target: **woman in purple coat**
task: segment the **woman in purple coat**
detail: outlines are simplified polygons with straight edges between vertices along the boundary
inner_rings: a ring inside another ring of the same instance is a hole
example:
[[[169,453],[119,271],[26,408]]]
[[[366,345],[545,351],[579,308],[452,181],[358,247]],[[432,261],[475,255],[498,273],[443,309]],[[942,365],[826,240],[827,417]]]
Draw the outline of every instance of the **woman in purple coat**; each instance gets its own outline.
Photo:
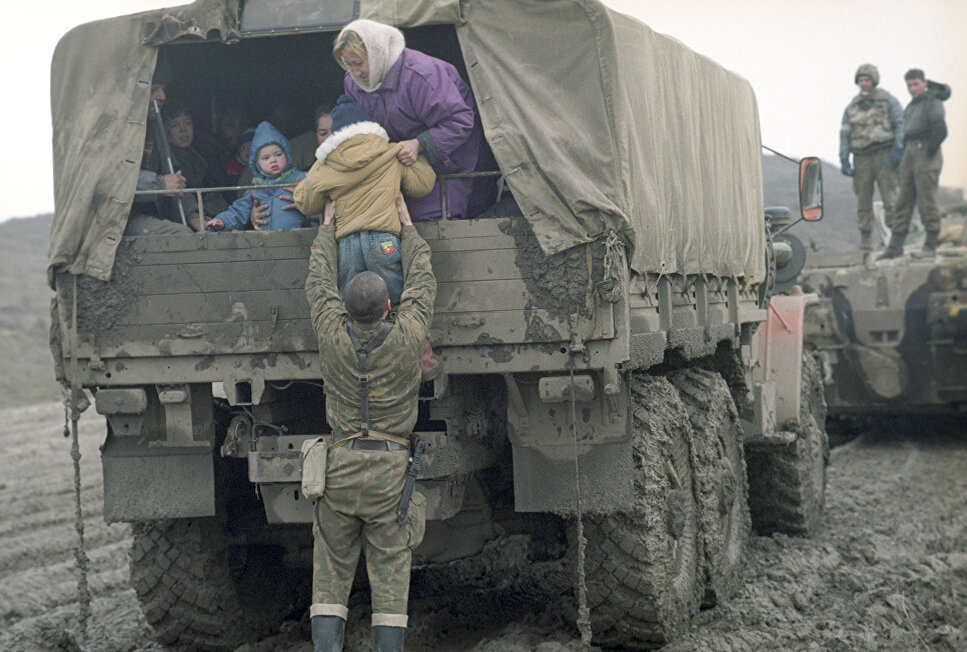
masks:
[[[361,18],[346,25],[334,41],[333,52],[336,60],[345,71],[345,92],[363,107],[371,118],[386,129],[392,141],[400,143],[398,158],[405,166],[413,165],[420,153],[424,154],[438,175],[476,170],[483,145],[483,136],[471,90],[452,64],[405,47],[404,35],[397,28]],[[480,209],[470,200],[475,181],[471,179],[446,180],[448,211],[451,218],[469,218]],[[407,205],[413,221],[441,220],[440,180],[432,192],[424,198],[407,198]]]

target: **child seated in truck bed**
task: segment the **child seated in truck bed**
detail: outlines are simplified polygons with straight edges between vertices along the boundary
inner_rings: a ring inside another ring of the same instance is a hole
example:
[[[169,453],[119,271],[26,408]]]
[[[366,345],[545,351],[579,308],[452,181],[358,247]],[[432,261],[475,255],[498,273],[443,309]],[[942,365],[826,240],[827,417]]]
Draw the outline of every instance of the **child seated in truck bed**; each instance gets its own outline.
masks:
[[[246,228],[250,221],[251,211],[254,203],[270,206],[265,229],[284,229],[299,228],[306,225],[306,219],[289,198],[289,190],[283,187],[247,190],[232,203],[230,207],[205,223],[207,230],[237,230]],[[293,159],[289,141],[271,123],[264,121],[256,128],[250,149],[249,166],[253,174],[252,185],[287,184],[294,186],[305,178],[305,173],[295,168],[292,163]]]

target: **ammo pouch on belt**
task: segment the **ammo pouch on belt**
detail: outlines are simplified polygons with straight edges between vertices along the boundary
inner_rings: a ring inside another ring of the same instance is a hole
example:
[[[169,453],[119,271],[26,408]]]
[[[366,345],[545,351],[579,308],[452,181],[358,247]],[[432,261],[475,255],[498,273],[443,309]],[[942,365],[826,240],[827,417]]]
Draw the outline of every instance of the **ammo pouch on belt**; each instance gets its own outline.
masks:
[[[329,444],[324,437],[316,437],[304,441],[301,447],[302,477],[301,484],[301,491],[304,498],[312,502],[322,497],[325,492],[327,456]]]

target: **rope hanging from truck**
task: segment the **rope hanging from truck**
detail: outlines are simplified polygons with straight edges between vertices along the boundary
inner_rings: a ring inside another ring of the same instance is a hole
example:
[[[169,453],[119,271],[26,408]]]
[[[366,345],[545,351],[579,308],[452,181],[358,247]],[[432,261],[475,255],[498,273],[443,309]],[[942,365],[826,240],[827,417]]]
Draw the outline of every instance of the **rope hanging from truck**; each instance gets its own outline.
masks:
[[[73,275],[73,298],[71,331],[70,392],[68,404],[71,427],[71,456],[74,472],[75,528],[78,535],[78,544],[75,550],[75,558],[78,569],[79,622],[81,637],[86,636],[88,622],[91,615],[91,597],[88,580],[89,561],[86,551],[84,536],[84,525],[81,498],[81,473],[80,462],[81,456],[79,444],[78,424],[81,412],[80,401],[82,394],[78,369],[77,351],[79,342],[77,316],[77,275]],[[67,426],[66,422],[67,410],[65,410],[65,435],[67,435]]]
[[[576,520],[577,558],[577,573],[578,605],[576,624],[581,636],[582,644],[586,647],[590,647],[592,635],[589,609],[587,603],[587,591],[585,567],[586,561],[586,541],[584,534],[581,495],[576,408],[574,376],[574,352],[570,357],[570,379],[571,383],[570,402],[574,456]]]

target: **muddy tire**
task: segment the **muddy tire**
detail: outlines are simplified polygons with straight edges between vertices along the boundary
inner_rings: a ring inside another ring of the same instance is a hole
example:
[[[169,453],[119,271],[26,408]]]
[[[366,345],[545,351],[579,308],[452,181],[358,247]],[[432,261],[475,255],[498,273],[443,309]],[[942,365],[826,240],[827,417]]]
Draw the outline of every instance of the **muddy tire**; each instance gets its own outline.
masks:
[[[741,582],[750,531],[750,521],[745,461],[737,413],[727,384],[720,374],[702,369],[688,369],[673,373],[669,379],[679,391],[693,428],[691,456],[703,561],[705,590],[703,600],[703,606],[713,606],[733,594]]]
[[[766,535],[776,531],[795,536],[809,536],[815,533],[819,526],[824,505],[826,481],[826,467],[829,456],[828,440],[825,425],[826,411],[820,363],[812,353],[803,352],[800,424],[787,424],[784,429],[796,433],[796,439],[788,445],[749,449],[746,453],[749,477],[750,503],[753,526],[758,533]]]
[[[220,522],[215,518],[199,518],[134,524],[130,561],[131,583],[141,603],[145,617],[154,629],[158,641],[166,645],[196,650],[229,650],[275,633],[282,621],[295,607],[288,593],[291,585],[288,572],[282,564],[280,551],[270,547],[229,545]]]
[[[594,641],[599,645],[635,648],[659,646],[684,632],[699,607],[700,599],[697,511],[692,488],[692,476],[688,442],[692,428],[676,389],[664,378],[641,373],[631,375],[633,423],[633,463],[635,470],[635,505],[629,510],[607,516],[585,517],[586,553],[586,580]]]

